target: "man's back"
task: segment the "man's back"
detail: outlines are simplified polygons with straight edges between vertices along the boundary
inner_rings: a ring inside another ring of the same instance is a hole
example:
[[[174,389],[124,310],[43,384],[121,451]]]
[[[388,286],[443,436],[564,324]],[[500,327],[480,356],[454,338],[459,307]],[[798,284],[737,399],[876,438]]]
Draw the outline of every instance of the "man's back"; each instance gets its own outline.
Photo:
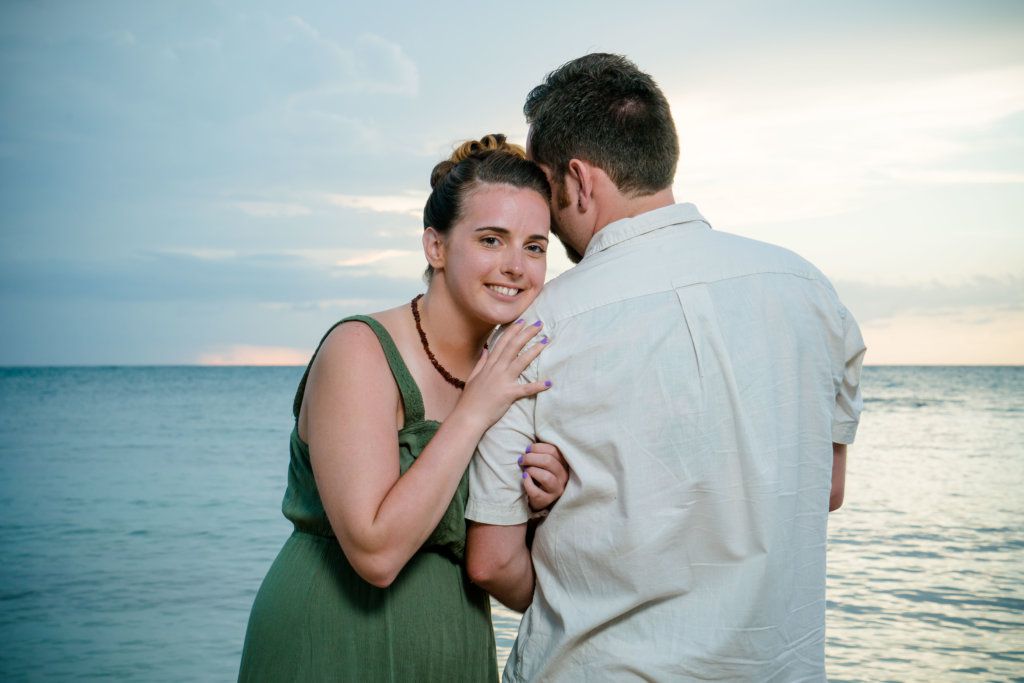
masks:
[[[863,351],[859,333],[826,280],[813,266],[783,249],[710,230],[691,205],[675,205],[610,225],[596,235],[582,264],[552,282],[533,307],[554,341],[528,372],[555,379],[555,389],[518,405],[486,435],[472,469],[470,518],[502,525],[501,506],[519,507],[488,478],[492,466],[516,455],[520,440],[532,436],[560,447],[573,472],[564,495],[537,533],[533,545],[536,591],[505,675],[512,680],[619,680],[633,676],[655,680],[690,678],[769,680],[824,679],[825,544],[833,442],[851,442],[859,413],[856,377],[843,378],[846,361]]]

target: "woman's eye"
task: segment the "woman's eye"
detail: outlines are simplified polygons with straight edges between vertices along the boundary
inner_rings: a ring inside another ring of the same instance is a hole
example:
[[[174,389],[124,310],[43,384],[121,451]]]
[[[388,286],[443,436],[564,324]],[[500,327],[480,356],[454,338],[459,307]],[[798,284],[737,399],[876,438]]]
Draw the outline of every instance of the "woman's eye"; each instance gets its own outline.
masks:
[[[532,244],[527,246],[528,250],[536,254],[544,254],[546,251],[544,247],[538,244]]]
[[[496,246],[500,244],[499,238],[492,236],[486,236],[481,239],[481,243],[482,243],[488,246]]]

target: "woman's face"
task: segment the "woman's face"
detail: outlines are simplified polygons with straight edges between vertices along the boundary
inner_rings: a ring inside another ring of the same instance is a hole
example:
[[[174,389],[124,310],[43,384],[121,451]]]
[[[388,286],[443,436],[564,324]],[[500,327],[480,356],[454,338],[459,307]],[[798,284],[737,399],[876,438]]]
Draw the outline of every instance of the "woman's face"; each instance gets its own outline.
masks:
[[[464,199],[462,217],[442,239],[443,264],[434,277],[442,277],[455,302],[491,326],[516,320],[536,297],[544,283],[550,220],[550,209],[546,200],[535,191],[502,184],[481,184]]]

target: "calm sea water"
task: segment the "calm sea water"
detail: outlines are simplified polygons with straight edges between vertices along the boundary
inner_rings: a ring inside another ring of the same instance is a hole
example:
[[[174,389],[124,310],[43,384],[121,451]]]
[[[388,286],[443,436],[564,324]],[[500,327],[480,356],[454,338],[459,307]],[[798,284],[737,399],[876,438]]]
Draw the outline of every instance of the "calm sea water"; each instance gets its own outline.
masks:
[[[50,368],[0,370],[0,679],[9,680],[104,678],[169,681],[234,679],[249,608],[260,581],[290,529],[278,512],[285,481],[292,396],[301,368]],[[827,665],[833,681],[1006,680],[1024,675],[1024,368],[867,368],[863,379],[868,408],[850,457],[846,505],[830,519]],[[494,618],[502,659],[514,640],[517,616],[497,607]]]

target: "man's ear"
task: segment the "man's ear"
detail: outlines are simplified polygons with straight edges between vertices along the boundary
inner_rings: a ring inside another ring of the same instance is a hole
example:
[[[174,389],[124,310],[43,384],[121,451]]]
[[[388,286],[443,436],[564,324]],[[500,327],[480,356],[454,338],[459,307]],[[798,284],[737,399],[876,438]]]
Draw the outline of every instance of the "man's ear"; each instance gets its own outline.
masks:
[[[570,198],[575,200],[578,210],[584,214],[589,208],[593,197],[594,181],[593,171],[589,164],[581,160],[573,158],[568,164],[567,179],[575,191],[575,198],[570,194]]]
[[[427,227],[423,232],[422,242],[424,254],[429,264],[435,271],[443,269],[445,261],[444,237],[432,227]]]

